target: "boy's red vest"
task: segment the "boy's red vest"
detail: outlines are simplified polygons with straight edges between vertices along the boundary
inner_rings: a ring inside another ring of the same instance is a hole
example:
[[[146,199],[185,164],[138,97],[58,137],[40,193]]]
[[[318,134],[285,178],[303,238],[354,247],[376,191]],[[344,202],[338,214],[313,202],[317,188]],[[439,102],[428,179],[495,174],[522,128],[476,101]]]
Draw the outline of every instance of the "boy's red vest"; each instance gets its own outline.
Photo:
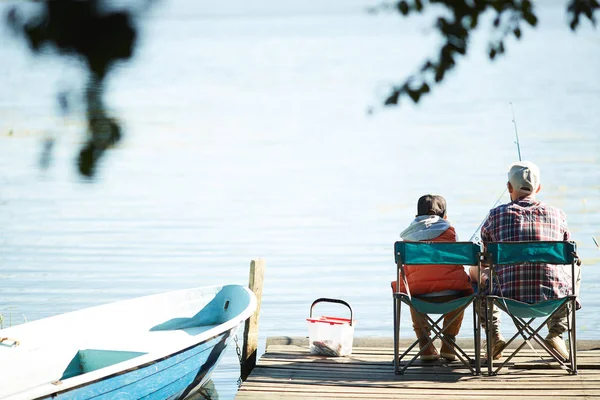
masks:
[[[471,285],[470,280],[462,265],[406,265],[404,268],[411,295],[417,295],[448,290],[454,290],[462,292],[463,296],[473,293],[473,289]],[[433,242],[456,242],[456,232],[452,226],[435,239],[426,240]],[[401,279],[400,283],[402,292],[406,293],[403,281]],[[392,281],[392,289],[396,292],[396,281]]]

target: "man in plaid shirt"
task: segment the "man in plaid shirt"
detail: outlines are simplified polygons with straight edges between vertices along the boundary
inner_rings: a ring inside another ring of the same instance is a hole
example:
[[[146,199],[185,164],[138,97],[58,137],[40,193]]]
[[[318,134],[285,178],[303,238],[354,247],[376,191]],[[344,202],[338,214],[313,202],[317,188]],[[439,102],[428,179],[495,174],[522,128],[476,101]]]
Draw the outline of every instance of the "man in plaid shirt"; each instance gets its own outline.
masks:
[[[540,190],[539,178],[540,174],[539,169],[535,164],[526,161],[513,164],[509,169],[507,186],[512,202],[493,208],[481,227],[481,238],[483,242],[522,241],[561,241],[570,239],[570,233],[567,227],[566,216],[562,210],[542,202],[536,200],[535,196]],[[500,265],[496,267],[498,282],[494,282],[494,294],[528,303],[536,303],[544,300],[562,297],[571,293],[571,268],[540,263],[526,263],[517,265]],[[546,338],[547,343],[566,359],[569,354],[561,335],[569,328],[566,316],[567,310],[563,308],[548,323],[549,332]],[[492,331],[493,331],[494,360],[502,357],[501,349],[506,344],[500,332],[499,311],[494,310]],[[579,284],[580,276],[576,276]]]

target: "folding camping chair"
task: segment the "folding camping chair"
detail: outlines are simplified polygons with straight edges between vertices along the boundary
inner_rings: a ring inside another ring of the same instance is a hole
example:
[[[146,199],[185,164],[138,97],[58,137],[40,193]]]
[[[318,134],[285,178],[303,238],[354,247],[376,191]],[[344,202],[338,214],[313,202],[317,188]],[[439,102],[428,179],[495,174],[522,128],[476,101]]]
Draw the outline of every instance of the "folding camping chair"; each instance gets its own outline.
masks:
[[[530,340],[534,340],[542,348],[570,374],[577,374],[575,309],[576,305],[576,276],[575,265],[579,264],[576,252],[576,243],[569,241],[532,241],[530,242],[493,242],[487,243],[486,260],[490,264],[489,293],[485,296],[487,308],[486,312],[487,362],[489,375],[495,375],[527,344],[531,345]],[[546,300],[533,305],[491,294],[493,285],[499,284],[495,269],[499,265],[526,263],[524,262],[543,263],[558,265],[571,265],[572,281],[572,294],[561,298]],[[517,332],[511,339],[506,342],[505,348],[520,336],[525,340],[494,370],[491,347],[491,333],[492,309],[493,305],[508,314],[514,322]],[[569,346],[569,359],[565,361],[552,347],[548,346],[539,333],[552,316],[561,309],[570,305],[570,310],[567,314]],[[532,324],[537,317],[545,319],[536,329]]]
[[[467,265],[476,265],[480,267],[483,254],[479,245],[471,242],[413,242],[397,241],[394,246],[395,260],[397,265],[396,284],[396,290],[393,295],[394,305],[394,366],[396,374],[402,374],[420,356],[427,346],[432,346],[434,341],[438,338],[454,349],[454,353],[461,362],[469,368],[474,375],[480,375],[480,329],[478,309],[479,305],[478,294],[473,294],[443,303],[436,303],[428,302],[411,295],[404,271],[404,265],[418,265],[435,264],[450,265],[454,264]],[[419,342],[418,339],[399,356],[399,351],[401,307],[402,303],[427,316],[427,321],[430,326],[433,336],[426,345],[402,366],[402,361]],[[456,341],[444,335],[444,329],[440,325],[447,313],[466,309],[473,302],[473,311],[474,343],[475,354],[473,358],[467,355],[465,351],[457,345]],[[400,280],[404,282],[407,293],[400,292]],[[435,322],[429,314],[442,314]]]

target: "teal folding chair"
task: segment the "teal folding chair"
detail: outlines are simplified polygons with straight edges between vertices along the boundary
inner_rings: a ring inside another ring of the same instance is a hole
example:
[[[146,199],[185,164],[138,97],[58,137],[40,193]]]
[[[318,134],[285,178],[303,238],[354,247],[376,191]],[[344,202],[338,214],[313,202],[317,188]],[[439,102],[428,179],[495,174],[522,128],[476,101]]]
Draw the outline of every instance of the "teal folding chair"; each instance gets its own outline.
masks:
[[[490,266],[489,290],[486,296],[486,312],[487,362],[489,375],[495,375],[527,344],[531,345],[530,340],[534,341],[570,374],[577,374],[575,313],[576,307],[576,276],[575,265],[580,263],[576,251],[576,244],[571,241],[530,241],[528,242],[491,242],[486,244],[486,259]],[[551,299],[533,304],[525,303],[494,294],[493,286],[499,284],[495,268],[500,265],[526,263],[524,262],[541,263],[556,265],[571,265],[572,281],[572,294],[556,299]],[[491,346],[492,308],[495,305],[510,316],[514,323],[517,331],[506,343],[505,348],[520,336],[525,340],[502,362],[494,366]],[[569,346],[569,359],[564,361],[560,355],[551,347],[547,345],[539,333],[546,324],[561,308],[570,306],[570,310],[567,314]],[[541,317],[543,321],[537,328],[531,324],[536,323]]]
[[[404,374],[405,370],[417,360],[427,346],[431,345],[438,338],[453,348],[456,356],[475,375],[480,375],[480,333],[479,314],[477,310],[479,306],[479,299],[477,293],[442,303],[433,303],[411,296],[404,272],[404,265],[424,265],[429,264],[481,266],[481,262],[483,255],[480,245],[470,242],[413,242],[397,241],[394,246],[395,261],[397,266],[396,283],[396,291],[393,295],[394,319],[394,363],[395,373],[399,375]],[[433,335],[426,346],[419,350],[415,356],[409,359],[409,352],[418,344],[418,339],[400,355],[399,347],[400,335],[401,307],[402,303],[426,315]],[[474,343],[475,357],[470,357],[464,350],[457,345],[456,341],[444,335],[444,329],[440,324],[447,313],[466,309],[473,302],[473,311]],[[400,292],[400,281],[405,282],[406,293]],[[435,322],[429,315],[433,315],[441,315]],[[405,359],[409,361],[401,363]]]

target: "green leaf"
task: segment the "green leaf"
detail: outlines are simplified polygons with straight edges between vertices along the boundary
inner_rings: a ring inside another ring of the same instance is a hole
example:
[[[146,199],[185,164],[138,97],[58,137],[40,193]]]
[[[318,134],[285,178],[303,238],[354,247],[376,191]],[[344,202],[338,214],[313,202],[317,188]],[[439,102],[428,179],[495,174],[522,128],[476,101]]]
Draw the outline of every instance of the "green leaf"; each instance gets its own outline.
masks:
[[[531,26],[536,26],[538,20],[535,14],[531,13],[525,13],[524,12],[523,17],[527,23]]]
[[[400,12],[401,13],[406,16],[409,12],[409,7],[407,2],[405,1],[400,1],[397,5],[397,7]]]
[[[421,95],[419,91],[415,90],[407,89],[407,93],[414,103],[418,103],[419,100]]]
[[[520,39],[521,35],[521,31],[518,27],[513,30],[513,32],[514,34],[517,39]]]
[[[501,16],[499,13],[494,20],[493,23],[494,28],[495,27],[498,27],[500,24],[501,20]]]
[[[429,60],[421,67],[421,71],[424,72],[427,70],[434,68],[436,68],[435,67],[431,61]]]
[[[388,96],[384,103],[385,106],[392,105],[397,105],[398,103],[400,92],[398,89],[394,89],[391,95]]]

